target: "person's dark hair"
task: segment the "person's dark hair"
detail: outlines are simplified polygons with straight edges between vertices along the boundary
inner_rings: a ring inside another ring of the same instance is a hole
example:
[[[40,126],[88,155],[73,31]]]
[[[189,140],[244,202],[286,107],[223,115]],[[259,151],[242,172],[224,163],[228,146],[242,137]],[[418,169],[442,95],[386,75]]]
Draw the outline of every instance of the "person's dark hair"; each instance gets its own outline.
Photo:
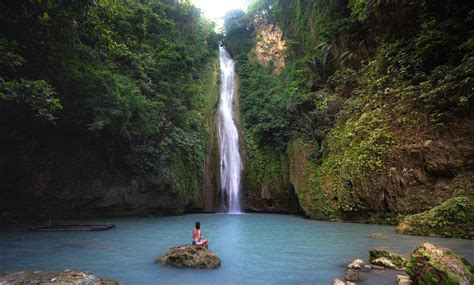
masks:
[[[196,228],[199,229],[200,229],[200,223],[198,220],[195,224]]]

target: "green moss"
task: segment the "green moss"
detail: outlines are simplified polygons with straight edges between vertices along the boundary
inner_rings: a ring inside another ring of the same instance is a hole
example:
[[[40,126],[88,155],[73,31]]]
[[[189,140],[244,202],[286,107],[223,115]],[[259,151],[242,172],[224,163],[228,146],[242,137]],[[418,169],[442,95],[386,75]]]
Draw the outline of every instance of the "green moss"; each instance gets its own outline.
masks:
[[[406,267],[406,271],[414,283],[420,285],[424,284],[429,285],[439,284],[454,285],[460,284],[466,273],[472,279],[472,271],[470,271],[470,264],[464,261],[465,259],[447,249],[442,249],[441,258],[438,253],[435,253],[428,250],[422,245],[416,249],[411,255]]]
[[[406,264],[407,260],[395,253],[390,250],[386,249],[371,249],[369,252],[369,262],[371,262],[381,257],[384,257],[391,261],[394,265],[400,268],[404,267]]]
[[[294,185],[297,196],[301,206],[307,215],[314,219],[327,220],[333,220],[338,218],[334,209],[334,202],[329,194],[325,193],[318,182],[321,180],[321,169],[317,164],[310,160],[310,155],[317,150],[318,146],[301,138],[298,138],[291,141],[288,147],[288,155],[290,159],[290,175],[291,183]]]
[[[290,183],[294,186],[301,206],[307,215],[316,219],[338,219],[388,223],[397,223],[400,212],[421,208],[419,202],[409,200],[415,195],[410,184],[405,198],[389,192],[384,201],[377,200],[385,190],[391,191],[390,179],[399,176],[400,160],[395,156],[416,129],[430,130],[446,123],[454,116],[465,117],[474,102],[469,94],[472,88],[473,48],[469,26],[472,18],[461,2],[440,2],[418,1],[407,3],[403,1],[376,1],[354,0],[347,1],[299,0],[291,1],[254,1],[248,20],[260,12],[269,16],[269,21],[282,29],[288,48],[285,59],[285,67],[278,76],[252,60],[256,57],[246,54],[238,56],[238,72],[241,76],[242,113],[244,129],[249,137],[246,147],[250,160],[245,174],[258,187],[269,177],[274,181],[286,182],[285,149],[288,156]]]
[[[288,178],[287,158],[285,154],[271,148],[262,148],[258,147],[252,135],[247,133],[245,138],[246,152],[246,164],[244,170],[244,175],[250,190],[259,194],[264,184],[265,184],[271,194],[272,199],[277,201],[287,198],[287,191],[289,183]]]
[[[394,136],[389,129],[386,116],[382,107],[382,101],[376,90],[371,92],[367,88],[369,77],[366,73],[355,74],[348,73],[352,76],[356,76],[361,83],[359,88],[353,92],[359,95],[346,101],[340,113],[342,117],[329,132],[323,142],[323,154],[320,165],[316,167],[315,183],[320,188],[319,193],[327,193],[328,198],[332,200],[332,212],[343,219],[355,212],[362,216],[366,212],[371,210],[367,208],[366,200],[372,195],[375,182],[374,173],[387,171],[388,167],[385,162],[388,152],[395,143]],[[338,80],[348,81],[347,77]]]
[[[468,197],[455,197],[427,211],[418,214],[406,216],[397,227],[396,231],[403,234],[418,235],[440,236],[445,237],[453,237],[473,239],[474,237],[474,206]]]
[[[199,145],[188,146],[187,152],[179,148],[175,148],[170,155],[170,170],[171,180],[173,183],[172,187],[176,189],[178,194],[175,200],[176,215],[183,213],[186,207],[203,208],[204,204],[202,189],[206,149],[209,144],[209,139],[216,139],[213,135],[214,129],[213,115],[219,92],[218,78],[219,72],[218,60],[216,56],[207,66],[205,70],[205,74],[199,82],[199,91],[202,99],[200,102],[198,118],[199,137],[193,137],[193,141],[197,142]],[[181,138],[187,138],[184,134]]]

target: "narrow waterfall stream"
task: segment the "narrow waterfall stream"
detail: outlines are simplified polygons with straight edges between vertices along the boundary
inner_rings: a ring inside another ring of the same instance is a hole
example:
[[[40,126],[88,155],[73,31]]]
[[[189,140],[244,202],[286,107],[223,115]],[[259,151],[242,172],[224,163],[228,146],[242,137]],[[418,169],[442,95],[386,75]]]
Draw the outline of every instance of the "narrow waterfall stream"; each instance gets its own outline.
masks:
[[[219,101],[217,125],[219,137],[220,159],[221,195],[221,208],[223,212],[232,213],[241,213],[240,192],[240,186],[241,174],[243,167],[239,149],[239,136],[233,116],[233,101],[235,90],[235,82],[234,63],[229,54],[222,45],[219,49],[221,75],[220,97]]]

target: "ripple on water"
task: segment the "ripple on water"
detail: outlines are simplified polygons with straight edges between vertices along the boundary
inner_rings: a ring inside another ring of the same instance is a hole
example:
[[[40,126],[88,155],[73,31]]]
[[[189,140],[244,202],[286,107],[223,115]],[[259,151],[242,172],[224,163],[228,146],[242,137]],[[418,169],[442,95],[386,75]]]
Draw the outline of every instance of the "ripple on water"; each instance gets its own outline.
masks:
[[[474,262],[474,241],[457,239],[446,239],[397,235],[391,226],[320,222],[289,215],[261,214],[228,215],[218,214],[194,214],[174,217],[107,219],[88,220],[87,223],[113,223],[118,226],[112,230],[101,232],[30,232],[17,229],[0,229],[0,271],[23,270],[59,270],[70,269],[90,271],[102,278],[118,280],[125,284],[187,284],[330,284],[335,277],[343,278],[346,264],[356,258],[368,259],[368,248],[376,246],[387,246],[407,256],[418,243],[429,242],[450,248],[466,257],[470,262]],[[153,263],[156,258],[163,255],[171,246],[190,243],[195,220],[201,221],[203,237],[210,240],[210,248],[222,259],[222,266],[215,270],[204,271],[160,266]],[[384,233],[388,239],[376,239],[368,237],[375,232]]]

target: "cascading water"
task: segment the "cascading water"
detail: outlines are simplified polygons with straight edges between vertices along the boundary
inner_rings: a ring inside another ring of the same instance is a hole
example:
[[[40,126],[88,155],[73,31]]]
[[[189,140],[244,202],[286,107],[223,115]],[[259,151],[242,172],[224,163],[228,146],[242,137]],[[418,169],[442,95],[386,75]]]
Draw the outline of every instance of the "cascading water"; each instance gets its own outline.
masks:
[[[223,46],[219,46],[219,51],[221,74],[221,80],[220,95],[218,111],[218,131],[219,137],[220,159],[221,192],[222,200],[222,208],[224,212],[231,213],[241,213],[240,196],[240,186],[241,174],[243,167],[239,149],[239,136],[235,122],[233,118],[233,100],[235,88],[234,63],[230,56]]]

